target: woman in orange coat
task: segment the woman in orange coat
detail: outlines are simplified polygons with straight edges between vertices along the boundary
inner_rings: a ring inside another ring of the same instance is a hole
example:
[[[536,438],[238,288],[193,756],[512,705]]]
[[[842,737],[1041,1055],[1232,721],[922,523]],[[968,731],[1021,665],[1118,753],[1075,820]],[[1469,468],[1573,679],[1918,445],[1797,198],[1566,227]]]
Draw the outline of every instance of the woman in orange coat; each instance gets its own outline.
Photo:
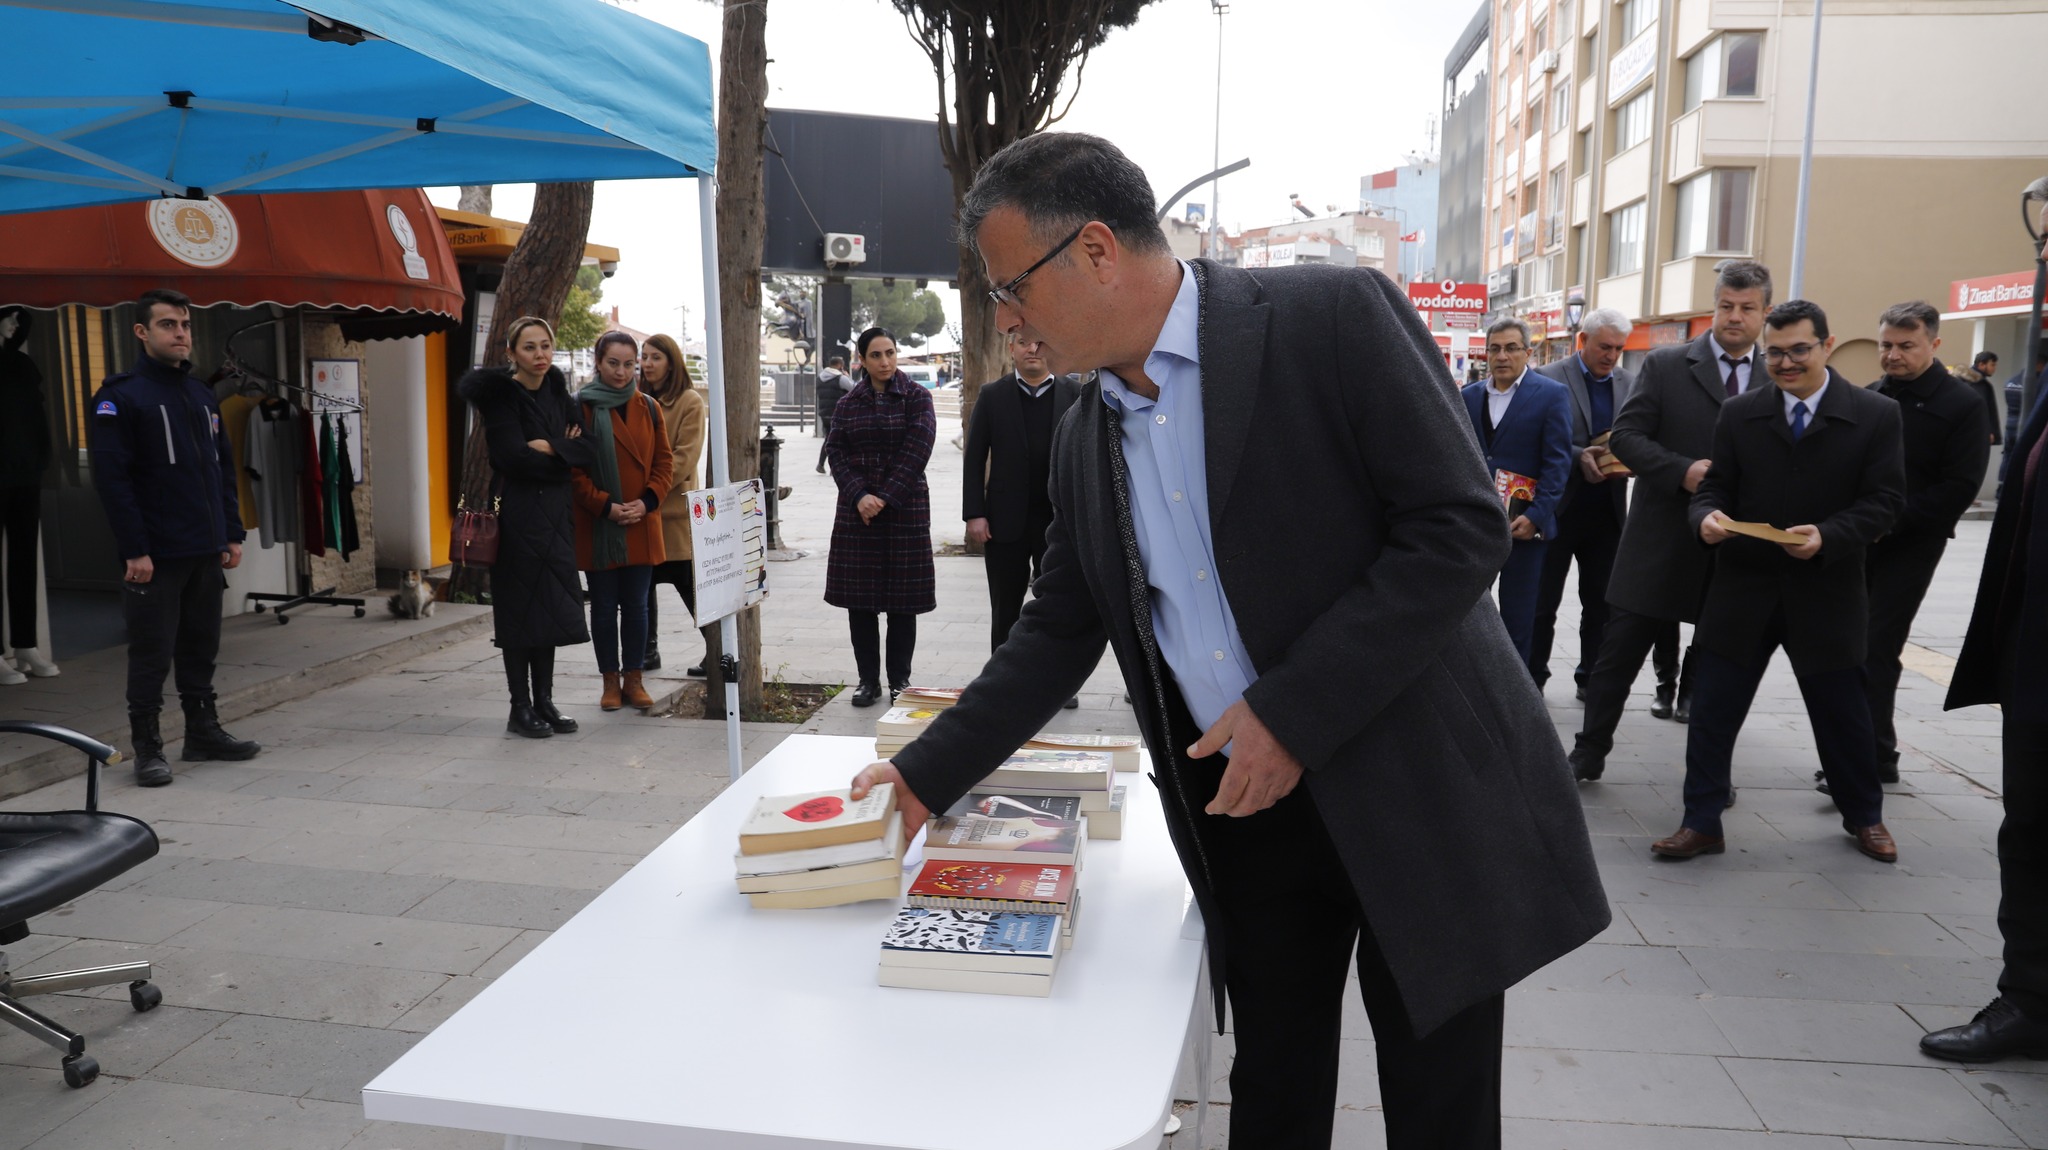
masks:
[[[647,606],[653,571],[665,558],[659,508],[672,483],[672,450],[659,406],[637,388],[638,348],[632,337],[614,330],[600,337],[596,346],[599,379],[579,392],[587,435],[595,449],[595,466],[573,472],[577,557],[590,591],[591,631],[603,680],[602,709],[617,710],[624,702],[643,709],[653,705],[642,684],[647,637]]]
[[[699,489],[699,466],[705,442],[707,401],[695,386],[676,340],[665,334],[649,335],[641,350],[640,388],[660,405],[673,455],[672,492],[681,493]],[[648,609],[648,639],[645,669],[652,671],[662,666],[658,640],[658,587],[665,583],[674,586],[694,620],[695,608],[692,541],[688,516],[679,513],[662,516],[665,561],[654,569]],[[694,677],[704,675],[704,658],[700,655],[687,672]]]

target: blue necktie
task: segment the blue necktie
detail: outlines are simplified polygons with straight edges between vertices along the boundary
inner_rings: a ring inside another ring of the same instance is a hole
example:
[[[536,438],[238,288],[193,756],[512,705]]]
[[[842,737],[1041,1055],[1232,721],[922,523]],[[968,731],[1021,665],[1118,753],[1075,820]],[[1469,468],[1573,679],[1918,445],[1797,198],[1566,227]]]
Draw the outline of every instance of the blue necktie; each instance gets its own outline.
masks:
[[[1802,437],[1807,425],[1808,408],[1803,401],[1797,401],[1792,410],[1791,433],[1795,443]]]

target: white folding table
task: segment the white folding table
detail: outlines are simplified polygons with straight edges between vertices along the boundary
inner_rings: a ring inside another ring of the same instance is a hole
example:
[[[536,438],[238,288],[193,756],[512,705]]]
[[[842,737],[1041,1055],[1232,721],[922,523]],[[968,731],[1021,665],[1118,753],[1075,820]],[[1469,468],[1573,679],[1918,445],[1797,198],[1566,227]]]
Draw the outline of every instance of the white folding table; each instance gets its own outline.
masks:
[[[878,901],[821,910],[757,911],[734,888],[732,858],[739,824],[758,796],[843,786],[874,754],[869,738],[792,736],[554,934],[363,1089],[366,1117],[506,1134],[508,1150],[698,1150],[881,1150],[1120,1150],[1156,1147],[1171,1106],[1174,1078],[1191,1025],[1208,1026],[1199,924],[1152,785],[1138,774],[1118,776],[1129,789],[1123,839],[1088,842],[1075,944],[1062,958],[1050,999],[883,988],[875,983],[879,940],[896,904]]]

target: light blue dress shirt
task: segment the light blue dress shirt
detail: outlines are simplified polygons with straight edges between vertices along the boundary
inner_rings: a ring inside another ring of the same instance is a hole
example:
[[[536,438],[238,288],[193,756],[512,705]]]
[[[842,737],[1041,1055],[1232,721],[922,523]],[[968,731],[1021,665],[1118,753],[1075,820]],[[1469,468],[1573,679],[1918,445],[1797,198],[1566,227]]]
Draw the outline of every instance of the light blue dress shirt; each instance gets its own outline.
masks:
[[[1118,414],[1129,477],[1131,508],[1140,557],[1151,592],[1152,622],[1157,643],[1197,724],[1206,731],[1258,679],[1217,576],[1206,483],[1202,378],[1198,343],[1199,295],[1193,270],[1182,261],[1180,287],[1143,370],[1160,391],[1157,401],[1136,393],[1111,371],[1099,372],[1104,400]]]

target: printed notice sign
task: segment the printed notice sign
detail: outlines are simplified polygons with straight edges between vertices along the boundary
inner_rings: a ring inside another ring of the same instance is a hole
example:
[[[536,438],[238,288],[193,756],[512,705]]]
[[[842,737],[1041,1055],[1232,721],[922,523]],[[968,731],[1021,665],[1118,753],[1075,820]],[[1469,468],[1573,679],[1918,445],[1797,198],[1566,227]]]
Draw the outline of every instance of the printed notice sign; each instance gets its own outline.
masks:
[[[703,626],[745,609],[767,597],[766,536],[766,511],[761,481],[756,479],[735,485],[690,492],[684,498],[693,540],[697,622]]]

